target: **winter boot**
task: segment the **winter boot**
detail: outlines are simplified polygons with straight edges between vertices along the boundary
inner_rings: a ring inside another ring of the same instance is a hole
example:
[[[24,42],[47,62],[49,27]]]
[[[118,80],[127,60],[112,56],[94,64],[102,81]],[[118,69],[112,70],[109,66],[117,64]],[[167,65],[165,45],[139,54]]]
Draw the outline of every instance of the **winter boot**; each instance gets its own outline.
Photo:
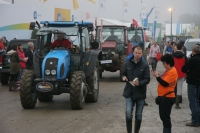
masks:
[[[13,89],[14,83],[13,82],[9,82],[9,91],[15,91],[14,88]]]
[[[127,133],[132,133],[132,119],[130,120],[126,120]]]
[[[18,91],[20,86],[16,81],[14,84],[14,90],[17,91]]]
[[[141,124],[141,121],[135,120],[135,122],[134,133],[139,133],[140,128]]]
[[[163,133],[171,133],[171,128],[163,128]]]
[[[181,107],[179,105],[181,97],[182,96],[178,95],[176,97],[176,104],[175,108],[177,109],[181,109]]]

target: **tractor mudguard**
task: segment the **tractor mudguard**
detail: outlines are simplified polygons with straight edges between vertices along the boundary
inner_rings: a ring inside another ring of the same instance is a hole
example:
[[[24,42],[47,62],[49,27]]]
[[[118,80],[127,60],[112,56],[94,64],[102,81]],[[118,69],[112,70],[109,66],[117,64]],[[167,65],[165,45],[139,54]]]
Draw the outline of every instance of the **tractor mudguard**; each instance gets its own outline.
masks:
[[[49,70],[50,72],[49,76],[50,75],[55,75],[57,76],[56,79],[65,79],[70,69],[70,52],[67,50],[53,50],[47,54],[43,61],[42,66],[42,77],[43,79],[45,75],[45,71]],[[52,74],[52,71],[53,69],[55,74]]]
[[[98,60],[98,56],[100,52],[100,50],[96,49],[95,50],[91,50],[87,52],[86,53],[86,59],[85,63],[86,61],[85,73],[86,77],[89,77],[92,73],[93,69],[96,65]]]

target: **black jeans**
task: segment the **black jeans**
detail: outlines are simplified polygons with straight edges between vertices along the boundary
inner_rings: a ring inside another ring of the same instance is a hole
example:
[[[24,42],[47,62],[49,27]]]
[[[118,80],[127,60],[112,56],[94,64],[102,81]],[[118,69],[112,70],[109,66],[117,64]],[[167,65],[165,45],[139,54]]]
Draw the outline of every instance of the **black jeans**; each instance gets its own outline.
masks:
[[[151,62],[152,70],[155,71],[156,71],[157,66],[157,62],[159,61],[155,60],[157,59],[153,57],[151,58]]]
[[[164,97],[166,98],[163,98],[159,105],[159,111],[160,119],[162,120],[164,128],[170,128],[172,127],[170,114],[171,114],[172,105],[175,103],[175,98],[170,98]]]
[[[18,77],[19,73],[15,74],[10,74],[10,82],[17,82]]]

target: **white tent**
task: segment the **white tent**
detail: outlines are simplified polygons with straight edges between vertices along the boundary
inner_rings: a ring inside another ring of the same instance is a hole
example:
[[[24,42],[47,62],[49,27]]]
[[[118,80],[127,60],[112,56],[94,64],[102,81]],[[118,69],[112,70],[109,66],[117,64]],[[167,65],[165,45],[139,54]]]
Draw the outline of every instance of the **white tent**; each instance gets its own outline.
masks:
[[[0,0],[0,4],[12,4],[3,0]]]

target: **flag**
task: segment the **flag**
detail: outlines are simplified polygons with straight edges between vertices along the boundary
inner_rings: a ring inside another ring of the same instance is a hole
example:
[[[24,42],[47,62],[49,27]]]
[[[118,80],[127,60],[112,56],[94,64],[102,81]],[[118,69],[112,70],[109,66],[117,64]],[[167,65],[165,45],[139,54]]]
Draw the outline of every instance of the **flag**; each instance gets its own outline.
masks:
[[[129,7],[125,6],[123,8],[123,13],[124,15],[128,15],[129,13]]]
[[[46,1],[48,0],[44,0],[44,4]]]
[[[123,15],[128,15],[129,13],[129,0],[124,0],[123,3]]]
[[[158,21],[159,19],[159,10],[157,10],[159,9],[155,10],[154,19],[154,21]]]
[[[147,14],[146,7],[146,3],[142,3],[141,15],[141,19],[146,19]]]
[[[136,27],[140,26],[139,25],[138,22],[134,19],[132,19],[132,24]]]
[[[78,1],[77,0],[73,0],[73,6],[74,10],[77,10],[79,7]]]
[[[99,0],[99,11],[103,11],[104,12],[105,11],[106,1],[107,0]]]
[[[87,0],[93,3],[94,4],[97,2],[94,0]]]
[[[90,13],[86,12],[86,19],[89,19],[90,17]]]

